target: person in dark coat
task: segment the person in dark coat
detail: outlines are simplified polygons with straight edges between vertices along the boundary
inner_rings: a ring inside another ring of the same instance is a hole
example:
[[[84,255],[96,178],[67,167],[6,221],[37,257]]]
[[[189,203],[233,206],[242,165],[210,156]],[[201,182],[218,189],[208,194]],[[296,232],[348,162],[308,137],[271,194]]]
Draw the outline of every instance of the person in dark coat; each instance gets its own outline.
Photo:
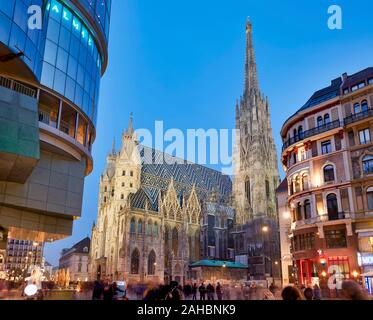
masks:
[[[206,300],[205,296],[206,294],[206,288],[204,284],[205,283],[202,283],[199,288],[200,298],[200,300]]]
[[[215,289],[214,287],[210,282],[207,287],[207,296],[208,300],[214,300]]]
[[[113,294],[114,296],[113,287],[109,282],[110,281],[106,281],[103,290],[103,300],[113,300]]]
[[[185,285],[184,286],[183,290],[185,298],[188,300],[190,295],[191,295],[192,291],[192,287],[189,283]]]
[[[192,300],[197,300],[197,289],[198,291],[197,285],[198,284],[194,283],[192,289]]]
[[[216,292],[218,300],[222,300],[222,298],[223,292],[221,284],[218,282],[216,288]]]
[[[100,281],[96,280],[94,283],[93,293],[92,296],[92,300],[100,300],[102,299],[103,291],[103,287]]]

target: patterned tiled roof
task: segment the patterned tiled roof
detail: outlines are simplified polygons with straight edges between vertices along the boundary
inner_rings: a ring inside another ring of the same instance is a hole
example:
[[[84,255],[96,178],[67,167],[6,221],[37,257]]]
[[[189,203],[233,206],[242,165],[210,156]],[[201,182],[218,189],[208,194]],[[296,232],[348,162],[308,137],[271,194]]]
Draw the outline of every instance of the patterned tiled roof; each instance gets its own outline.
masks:
[[[181,203],[183,197],[188,198],[194,185],[200,200],[204,200],[211,192],[216,192],[220,201],[228,201],[232,191],[232,183],[230,177],[220,172],[170,155],[157,150],[140,145],[139,148],[142,161],[141,184],[141,189],[131,197],[131,206],[137,208],[144,208],[147,200],[149,205],[154,211],[158,211],[158,200],[159,194],[166,191],[173,177],[175,189]]]

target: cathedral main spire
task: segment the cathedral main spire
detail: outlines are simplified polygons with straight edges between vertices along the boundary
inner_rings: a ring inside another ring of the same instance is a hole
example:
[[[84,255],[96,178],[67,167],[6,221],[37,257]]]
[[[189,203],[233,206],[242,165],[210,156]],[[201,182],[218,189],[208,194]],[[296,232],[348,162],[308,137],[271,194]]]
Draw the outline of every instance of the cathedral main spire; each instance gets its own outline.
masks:
[[[257,71],[255,57],[253,41],[253,35],[252,33],[253,29],[252,24],[249,17],[246,24],[246,51],[245,74],[245,78],[244,97],[248,97],[253,91],[259,93],[259,88],[257,76]]]

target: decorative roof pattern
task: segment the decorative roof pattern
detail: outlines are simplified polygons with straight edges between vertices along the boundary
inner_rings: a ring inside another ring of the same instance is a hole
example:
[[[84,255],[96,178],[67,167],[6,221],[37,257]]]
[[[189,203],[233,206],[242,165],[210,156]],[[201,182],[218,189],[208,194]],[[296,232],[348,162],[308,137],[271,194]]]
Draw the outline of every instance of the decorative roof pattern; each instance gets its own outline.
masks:
[[[141,184],[141,189],[131,197],[131,207],[144,209],[147,201],[150,210],[158,211],[158,204],[159,194],[166,191],[171,180],[173,179],[176,192],[181,204],[183,197],[189,197],[194,184],[195,185],[199,200],[204,200],[212,192],[216,192],[220,201],[228,201],[232,192],[232,183],[230,177],[217,171],[170,155],[157,150],[139,145],[139,149],[142,161]]]

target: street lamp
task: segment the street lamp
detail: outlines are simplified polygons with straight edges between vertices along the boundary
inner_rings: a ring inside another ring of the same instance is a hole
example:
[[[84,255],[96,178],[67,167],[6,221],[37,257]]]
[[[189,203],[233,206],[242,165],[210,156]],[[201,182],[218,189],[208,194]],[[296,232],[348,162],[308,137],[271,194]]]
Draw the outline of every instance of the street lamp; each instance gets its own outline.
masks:
[[[263,232],[266,233],[270,230],[269,229],[268,226],[263,226],[262,229]]]
[[[37,248],[39,244],[37,243],[39,242],[33,242],[33,246],[35,251],[34,263],[34,267],[36,266],[37,260]]]

